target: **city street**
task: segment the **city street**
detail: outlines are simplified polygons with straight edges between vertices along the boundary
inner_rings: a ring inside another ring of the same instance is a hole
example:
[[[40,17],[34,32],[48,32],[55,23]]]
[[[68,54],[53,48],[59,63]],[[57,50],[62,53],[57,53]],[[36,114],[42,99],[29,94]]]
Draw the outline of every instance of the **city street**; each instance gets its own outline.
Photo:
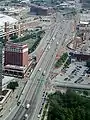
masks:
[[[59,16],[61,15],[59,13],[57,17],[57,22],[53,30],[50,35],[46,37],[46,41],[49,41],[49,44],[46,44],[46,46],[42,55],[42,56],[39,61],[33,72],[30,77],[30,79],[27,83],[25,87],[24,91],[23,91],[19,101],[20,101],[20,105],[15,107],[11,113],[6,119],[7,120],[22,120],[26,117],[23,116],[26,114],[28,114],[28,120],[35,120],[40,119],[37,117],[40,109],[40,106],[39,108],[42,99],[42,95],[45,88],[45,86],[46,80],[49,74],[51,68],[53,64],[58,50],[62,45],[63,41],[70,32],[71,35],[72,30],[70,26],[71,26],[72,20],[67,21],[63,21],[63,17]],[[28,103],[30,104],[30,108],[28,109],[25,108]],[[58,41],[58,45],[57,43]]]

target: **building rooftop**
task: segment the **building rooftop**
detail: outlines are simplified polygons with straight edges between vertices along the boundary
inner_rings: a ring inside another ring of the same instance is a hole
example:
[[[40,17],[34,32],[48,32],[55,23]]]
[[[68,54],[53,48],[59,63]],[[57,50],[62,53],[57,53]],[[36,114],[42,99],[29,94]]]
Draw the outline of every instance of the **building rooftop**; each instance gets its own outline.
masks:
[[[9,64],[4,67],[7,68],[8,70],[8,68],[12,69],[21,70],[22,71],[26,69],[26,65],[25,67],[23,66],[11,65],[9,65]]]
[[[35,4],[31,4],[31,6],[43,9],[47,10],[49,10],[47,9],[52,7],[40,6]]]
[[[80,24],[88,25],[90,23],[85,21],[80,21]]]
[[[4,76],[3,80],[2,78],[2,86],[3,88],[6,87],[6,86],[9,82],[14,80],[14,77],[7,76]]]
[[[7,42],[5,46],[6,47],[19,48],[17,47],[22,48],[27,48],[28,47],[27,44],[19,43],[17,43]]]
[[[80,21],[89,22],[90,20],[90,14],[88,13],[82,13],[84,14],[80,14]]]
[[[2,14],[0,14],[0,26],[4,26],[6,21],[7,23],[12,24],[17,22],[19,21],[9,16]]]

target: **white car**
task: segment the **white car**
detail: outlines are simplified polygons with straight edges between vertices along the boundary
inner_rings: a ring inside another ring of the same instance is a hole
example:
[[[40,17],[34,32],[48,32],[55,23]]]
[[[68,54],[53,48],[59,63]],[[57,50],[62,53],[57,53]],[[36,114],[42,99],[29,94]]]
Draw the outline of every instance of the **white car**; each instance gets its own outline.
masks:
[[[56,44],[58,45],[60,43],[57,42]]]
[[[52,40],[55,40],[55,37],[53,37]]]
[[[42,117],[40,116],[42,115],[38,114],[38,118]]]
[[[31,104],[27,104],[26,107],[26,109],[29,109],[30,105]]]
[[[43,74],[45,76],[46,71],[44,69]]]
[[[48,51],[50,48],[50,44],[48,47]]]
[[[41,68],[39,68],[39,71],[41,71]]]
[[[23,116],[27,119],[28,118],[28,114],[27,113]]]

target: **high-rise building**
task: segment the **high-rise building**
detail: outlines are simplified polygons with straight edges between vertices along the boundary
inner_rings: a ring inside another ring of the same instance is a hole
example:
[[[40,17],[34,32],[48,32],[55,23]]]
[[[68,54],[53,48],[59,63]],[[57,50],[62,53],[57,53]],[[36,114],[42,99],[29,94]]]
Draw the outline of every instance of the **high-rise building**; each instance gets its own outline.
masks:
[[[2,47],[3,49],[2,45],[3,46],[1,41],[0,44],[0,96],[2,93]]]
[[[12,43],[8,42],[5,46],[5,60],[4,64],[6,65],[10,64],[11,65],[23,66],[27,66],[28,64],[28,47],[25,43],[25,45],[16,43]]]
[[[5,54],[4,63],[4,72],[14,74],[18,74],[22,76],[22,73],[24,75],[28,66],[28,48],[27,44],[23,44],[13,43],[8,42],[5,46],[5,51],[4,56]]]

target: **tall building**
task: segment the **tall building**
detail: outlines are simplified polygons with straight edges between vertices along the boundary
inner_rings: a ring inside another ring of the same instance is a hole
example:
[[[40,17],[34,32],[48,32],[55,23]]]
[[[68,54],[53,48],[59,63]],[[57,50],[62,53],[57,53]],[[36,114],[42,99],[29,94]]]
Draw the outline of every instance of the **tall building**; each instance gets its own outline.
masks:
[[[24,75],[28,66],[28,48],[27,44],[23,44],[13,43],[8,42],[5,46],[5,51],[4,56],[5,54],[4,63],[4,72],[6,73],[17,74],[22,76],[23,75]]]
[[[2,42],[0,42],[0,96],[2,93],[2,46],[3,48]]]
[[[50,7],[40,6],[35,4],[31,4],[30,13],[33,15],[37,15],[46,16],[52,14],[54,11],[52,7]]]

